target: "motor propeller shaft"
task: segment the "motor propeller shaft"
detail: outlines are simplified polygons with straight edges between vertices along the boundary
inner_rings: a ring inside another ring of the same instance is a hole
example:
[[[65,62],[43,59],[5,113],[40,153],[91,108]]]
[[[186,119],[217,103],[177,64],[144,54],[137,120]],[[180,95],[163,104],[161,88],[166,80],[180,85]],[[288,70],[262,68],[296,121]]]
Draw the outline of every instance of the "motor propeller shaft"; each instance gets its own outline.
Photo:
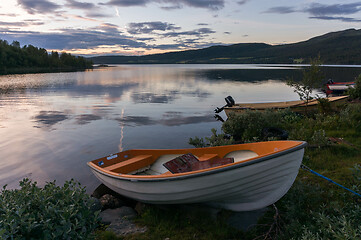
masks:
[[[227,105],[223,105],[225,106],[219,108],[218,106],[215,110],[214,109],[215,113],[219,113],[226,107],[231,107],[235,105],[235,101],[234,100],[231,96],[228,96],[225,98],[226,104]]]

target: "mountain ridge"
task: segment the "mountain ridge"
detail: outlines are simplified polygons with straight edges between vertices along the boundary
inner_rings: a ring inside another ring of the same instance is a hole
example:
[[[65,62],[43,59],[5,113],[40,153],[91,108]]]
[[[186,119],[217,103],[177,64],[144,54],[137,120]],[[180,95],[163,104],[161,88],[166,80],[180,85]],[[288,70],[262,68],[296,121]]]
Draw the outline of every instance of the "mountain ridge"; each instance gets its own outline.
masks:
[[[279,64],[302,63],[308,63],[310,59],[320,55],[324,64],[361,64],[361,29],[348,29],[341,31],[331,32],[296,43],[277,45],[272,45],[264,43],[240,43],[229,45],[218,45],[200,49],[165,53],[140,56],[99,56],[89,58],[96,64],[169,64],[186,63],[195,64],[199,63],[206,64],[218,63],[261,64]]]

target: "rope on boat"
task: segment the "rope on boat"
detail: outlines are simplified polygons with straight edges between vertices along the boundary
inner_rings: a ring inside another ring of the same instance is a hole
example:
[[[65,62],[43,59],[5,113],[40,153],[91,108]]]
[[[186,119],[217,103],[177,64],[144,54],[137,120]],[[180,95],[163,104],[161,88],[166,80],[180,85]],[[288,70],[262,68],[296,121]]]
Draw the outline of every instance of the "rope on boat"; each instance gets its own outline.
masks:
[[[343,188],[348,191],[360,197],[361,197],[361,194],[358,193],[350,189],[345,187],[338,183],[337,183],[330,179],[318,173],[306,166],[302,164],[301,167],[301,168],[310,172],[322,178],[323,178],[328,181],[338,186]]]

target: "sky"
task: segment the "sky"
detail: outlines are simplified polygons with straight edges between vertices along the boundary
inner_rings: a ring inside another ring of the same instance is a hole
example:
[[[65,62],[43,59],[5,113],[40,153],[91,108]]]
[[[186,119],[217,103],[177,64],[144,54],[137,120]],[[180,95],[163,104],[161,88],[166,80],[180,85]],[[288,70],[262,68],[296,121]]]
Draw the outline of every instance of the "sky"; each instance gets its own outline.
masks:
[[[271,44],[283,44],[303,41],[322,34],[353,28],[357,29],[361,28],[361,1],[350,0],[279,0],[275,1],[265,0],[90,0],[0,0],[0,39],[6,40],[10,43],[15,40],[20,42],[22,46],[31,44],[52,51],[64,51],[77,55],[141,55],[202,48],[217,45],[223,45],[239,43],[260,42]]]

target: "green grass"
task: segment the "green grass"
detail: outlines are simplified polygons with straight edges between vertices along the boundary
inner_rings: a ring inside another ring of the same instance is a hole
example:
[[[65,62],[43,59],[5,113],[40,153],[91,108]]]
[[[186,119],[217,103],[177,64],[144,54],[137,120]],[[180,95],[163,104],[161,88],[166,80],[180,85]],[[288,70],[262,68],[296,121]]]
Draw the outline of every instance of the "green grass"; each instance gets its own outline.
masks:
[[[225,133],[235,137],[238,142],[244,142],[265,140],[261,134],[264,127],[279,127],[287,130],[291,139],[304,140],[310,144],[304,155],[303,164],[340,184],[361,194],[361,104],[349,104],[343,106],[339,112],[330,112],[326,114],[319,113],[300,116],[289,111],[267,112],[247,112],[241,116],[232,116],[224,123],[223,128]],[[271,208],[260,221],[260,225],[254,228],[244,239],[252,239],[262,236],[262,239],[361,239],[361,227],[359,223],[361,216],[361,198],[332,183],[305,170],[301,170],[293,186],[285,196],[275,204],[279,212],[276,227],[272,229],[268,227],[275,223],[274,212]],[[206,141],[198,138],[196,143],[203,142],[207,145],[222,144],[220,140],[221,135],[213,132],[213,136],[206,138]],[[328,139],[337,138],[336,144]]]

